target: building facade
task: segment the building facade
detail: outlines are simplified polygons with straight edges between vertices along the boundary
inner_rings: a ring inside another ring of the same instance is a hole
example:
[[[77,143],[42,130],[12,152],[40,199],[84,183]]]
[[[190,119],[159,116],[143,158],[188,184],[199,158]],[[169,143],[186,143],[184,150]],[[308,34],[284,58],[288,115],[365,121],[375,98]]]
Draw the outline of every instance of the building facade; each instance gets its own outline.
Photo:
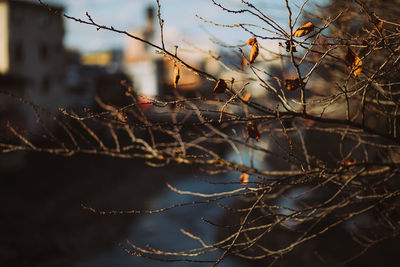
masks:
[[[48,108],[59,102],[55,100],[62,91],[64,77],[65,61],[63,44],[64,30],[64,25],[62,17],[50,12],[44,7],[39,5],[35,2],[31,2],[14,0],[0,0],[0,74],[2,75],[15,77],[24,81],[26,95]],[[53,7],[55,10],[62,11],[61,7]]]

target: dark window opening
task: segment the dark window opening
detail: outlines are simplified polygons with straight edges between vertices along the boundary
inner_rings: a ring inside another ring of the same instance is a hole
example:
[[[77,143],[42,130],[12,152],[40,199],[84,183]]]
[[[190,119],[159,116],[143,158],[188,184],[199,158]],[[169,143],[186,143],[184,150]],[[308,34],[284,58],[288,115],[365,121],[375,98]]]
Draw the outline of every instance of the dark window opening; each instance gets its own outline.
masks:
[[[24,53],[23,46],[22,42],[18,42],[17,44],[16,42],[15,49],[15,61],[19,63],[22,63],[24,59]]]

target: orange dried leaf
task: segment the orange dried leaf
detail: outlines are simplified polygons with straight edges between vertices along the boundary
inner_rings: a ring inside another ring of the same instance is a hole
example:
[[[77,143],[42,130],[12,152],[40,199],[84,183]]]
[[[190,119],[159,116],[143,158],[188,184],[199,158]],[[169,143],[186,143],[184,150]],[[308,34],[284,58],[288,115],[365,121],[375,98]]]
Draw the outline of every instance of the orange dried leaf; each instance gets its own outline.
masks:
[[[254,36],[253,38],[251,38],[247,41],[246,45],[251,45],[250,58],[250,64],[253,64],[259,53],[259,48],[257,40]]]
[[[286,90],[292,91],[296,90],[300,88],[301,88],[301,82],[299,78],[289,78],[284,80],[286,81],[284,82],[285,86],[288,89]]]
[[[216,85],[213,90],[214,95],[215,94],[219,94],[224,93],[227,88],[227,84],[226,83],[223,79],[219,79],[216,84]]]
[[[259,49],[258,44],[256,41],[252,46],[251,49],[250,56],[249,60],[250,58],[250,64],[253,64],[259,53]]]
[[[259,141],[260,137],[260,132],[259,134],[258,128],[256,123],[252,121],[250,121],[247,125],[246,129],[248,136],[248,138],[252,138],[256,140],[257,141]]]
[[[375,12],[372,12],[370,19],[370,21],[373,25],[374,30],[380,35],[383,35],[384,31],[383,26],[383,21],[379,18]]]
[[[361,62],[360,58],[356,57],[356,60],[354,65],[353,68],[355,67],[355,71],[354,69],[353,74],[356,78],[357,77],[361,74],[362,70],[361,65],[362,67],[362,60]]]
[[[251,95],[251,94],[247,92],[243,98],[244,101],[248,101],[250,99]]]
[[[257,40],[254,36],[253,38],[251,38],[247,41],[246,45],[252,45],[257,42]]]
[[[380,21],[375,25],[378,30],[381,31],[383,26],[383,21]]]
[[[344,163],[343,161],[344,165],[349,166],[356,164],[357,161],[354,159],[347,159],[349,160],[345,160]]]
[[[359,76],[362,70],[361,65],[362,67],[362,61],[350,47],[349,46],[345,57],[345,62],[347,66],[350,71],[353,71],[353,75],[356,77]]]
[[[300,37],[304,36],[308,34],[312,31],[313,31],[315,26],[310,22],[308,22],[296,30],[293,35],[295,37]]]
[[[374,29],[379,35],[383,35],[384,33],[384,29],[382,28],[383,26],[383,21],[379,20],[380,21],[375,24],[374,25]]]
[[[245,186],[246,186],[249,180],[249,175],[246,173],[242,173],[240,176],[240,183]]]
[[[175,64],[174,67],[173,80],[174,88],[176,88],[179,80],[180,78],[180,70],[178,66],[178,65]]]
[[[243,56],[241,58],[241,64],[243,70],[248,64],[248,60]]]

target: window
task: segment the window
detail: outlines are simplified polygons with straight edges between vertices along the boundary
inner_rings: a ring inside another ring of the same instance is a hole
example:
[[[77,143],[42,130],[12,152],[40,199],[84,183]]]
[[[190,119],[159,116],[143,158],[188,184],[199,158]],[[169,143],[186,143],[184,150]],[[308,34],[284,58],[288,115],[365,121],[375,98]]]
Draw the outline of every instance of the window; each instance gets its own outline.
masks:
[[[24,54],[23,43],[21,42],[17,42],[15,45],[14,55],[15,57],[15,61],[18,63],[22,63],[24,60]]]

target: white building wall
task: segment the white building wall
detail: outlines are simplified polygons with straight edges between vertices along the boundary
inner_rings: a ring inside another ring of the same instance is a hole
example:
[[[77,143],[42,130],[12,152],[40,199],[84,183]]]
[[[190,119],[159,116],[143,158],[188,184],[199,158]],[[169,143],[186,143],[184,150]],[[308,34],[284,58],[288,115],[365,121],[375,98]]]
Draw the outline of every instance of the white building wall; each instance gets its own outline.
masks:
[[[133,85],[134,89],[144,95],[149,96],[154,96],[158,95],[159,88],[158,87],[157,67],[155,61],[141,61],[137,62],[133,62],[125,63],[125,70],[131,77],[133,81]]]
[[[6,2],[0,2],[0,74],[4,74],[8,72],[9,68],[8,45],[9,41],[8,30],[8,6]]]

